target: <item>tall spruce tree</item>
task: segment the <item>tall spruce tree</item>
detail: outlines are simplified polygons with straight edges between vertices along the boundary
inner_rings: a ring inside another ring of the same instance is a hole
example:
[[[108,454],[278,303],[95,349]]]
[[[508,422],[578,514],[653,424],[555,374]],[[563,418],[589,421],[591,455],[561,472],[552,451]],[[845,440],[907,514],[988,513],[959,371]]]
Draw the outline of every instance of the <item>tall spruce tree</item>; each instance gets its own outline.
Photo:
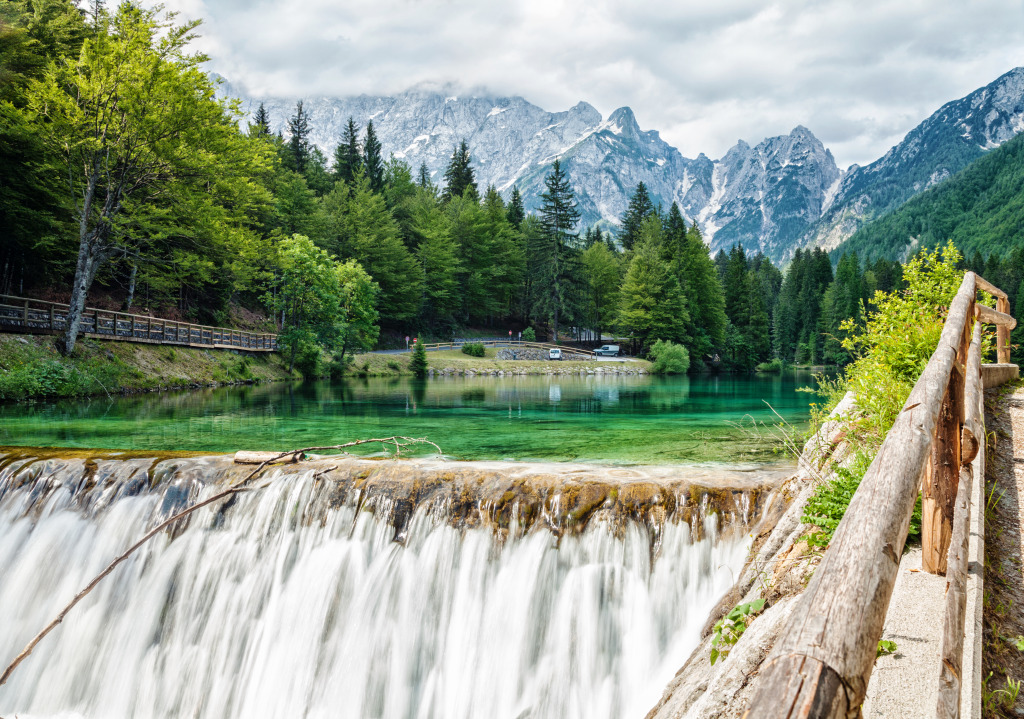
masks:
[[[418,176],[417,181],[420,188],[427,190],[433,190],[434,188],[431,178],[430,171],[425,162],[421,162],[418,172]]]
[[[512,193],[509,202],[506,216],[510,224],[518,231],[525,217],[525,210],[522,196],[517,186],[513,186]]]
[[[367,125],[364,145],[363,164],[366,176],[372,191],[379,193],[384,190],[384,165],[381,153],[382,149],[381,144],[378,139],[371,120]]]
[[[289,136],[288,146],[291,165],[294,170],[300,174],[305,174],[310,156],[310,146],[308,138],[310,130],[308,116],[305,111],[301,100],[297,102],[295,115],[288,120]]]
[[[639,182],[631,197],[626,211],[622,218],[618,237],[624,249],[628,251],[632,249],[638,238],[641,227],[646,219],[657,214],[647,189],[643,182]]]
[[[535,312],[552,323],[552,341],[557,342],[560,321],[565,315],[572,316],[580,301],[581,267],[575,231],[580,215],[574,193],[559,160],[554,160],[551,172],[545,179],[545,190],[541,195],[541,206],[538,214],[540,223],[540,237],[531,252],[532,270],[535,286],[539,288]]]
[[[346,125],[341,141],[335,150],[333,168],[336,181],[342,181],[349,184],[353,183],[357,174],[362,167],[363,154],[359,139],[359,126],[354,122],[354,118],[350,116]]]
[[[459,145],[454,151],[444,175],[445,187],[441,196],[442,202],[448,202],[455,197],[462,197],[469,188],[475,201],[479,198],[479,192],[476,184],[474,171],[471,166],[470,152],[466,141],[462,140]]]
[[[271,133],[270,126],[270,121],[269,114],[262,102],[254,115],[253,120],[249,126],[249,134],[251,137],[264,138],[269,137]]]
[[[639,341],[645,352],[659,339],[679,343],[687,343],[686,329],[689,319],[686,302],[678,281],[664,257],[662,222],[656,217],[652,216],[647,218],[641,226],[627,272],[620,291],[618,324]]]

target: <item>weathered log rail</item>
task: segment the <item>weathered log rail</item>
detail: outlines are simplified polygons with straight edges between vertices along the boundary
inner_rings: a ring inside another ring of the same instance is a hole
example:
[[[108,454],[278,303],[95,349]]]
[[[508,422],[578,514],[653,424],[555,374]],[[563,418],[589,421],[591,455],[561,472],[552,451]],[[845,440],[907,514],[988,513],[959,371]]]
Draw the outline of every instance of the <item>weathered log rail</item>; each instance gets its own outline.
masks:
[[[751,719],[840,718],[859,717],[875,658],[917,494],[922,493],[922,568],[947,577],[947,602],[941,657],[937,657],[935,672],[941,676],[936,717],[959,717],[962,682],[975,680],[961,676],[965,614],[970,483],[983,481],[984,425],[981,396],[980,323],[997,324],[997,353],[1000,364],[1009,363],[1009,335],[1016,323],[1010,315],[1006,293],[968,271],[947,315],[939,343],[864,477],[832,539],[831,545],[756,678],[751,704],[744,716]],[[979,289],[997,298],[997,308],[988,308],[975,302]]]
[[[87,308],[83,311],[81,336],[98,339],[219,349],[236,349],[254,352],[272,352],[278,350],[276,334],[250,332],[195,324],[93,308]],[[0,331],[33,334],[56,334],[65,331],[69,305],[6,295],[0,295]]]

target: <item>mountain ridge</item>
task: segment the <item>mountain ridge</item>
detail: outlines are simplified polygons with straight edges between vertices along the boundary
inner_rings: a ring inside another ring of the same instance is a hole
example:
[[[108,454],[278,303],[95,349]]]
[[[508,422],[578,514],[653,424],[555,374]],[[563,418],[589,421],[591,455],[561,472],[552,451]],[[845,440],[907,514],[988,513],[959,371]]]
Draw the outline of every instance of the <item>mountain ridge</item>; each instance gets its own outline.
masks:
[[[523,98],[480,91],[466,92],[451,84],[421,83],[393,96],[311,97],[303,101],[310,118],[311,140],[330,158],[350,115],[363,128],[372,119],[384,151],[408,162],[414,171],[425,162],[434,181],[439,183],[454,147],[466,138],[480,186],[493,184],[506,196],[518,185],[528,210],[538,208],[544,179],[555,159],[561,160],[576,191],[581,211],[581,226],[616,226],[636,185],[643,181],[656,205],[678,202],[687,220],[697,222],[713,252],[737,243],[752,251],[762,251],[777,263],[786,262],[799,247],[820,247],[831,251],[871,219],[884,216],[918,193],[937,184],[1024,129],[1024,68],[1014,68],[988,85],[941,106],[875,162],[839,169],[830,150],[805,126],[799,123],[790,133],[766,138],[753,145],[741,139],[718,160],[701,153],[691,160],[661,138],[657,130],[643,130],[630,107],[619,107],[606,117],[584,100],[563,111],[549,112]],[[288,117],[294,113],[295,98],[250,98],[226,81],[220,87],[220,95],[241,98],[248,119],[261,103],[266,104],[273,132],[286,131]]]

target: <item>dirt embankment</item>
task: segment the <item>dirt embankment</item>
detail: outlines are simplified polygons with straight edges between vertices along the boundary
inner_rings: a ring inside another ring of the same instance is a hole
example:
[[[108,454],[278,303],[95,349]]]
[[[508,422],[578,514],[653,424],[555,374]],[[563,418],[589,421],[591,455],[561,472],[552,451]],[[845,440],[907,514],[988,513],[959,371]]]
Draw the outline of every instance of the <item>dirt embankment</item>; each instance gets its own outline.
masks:
[[[47,336],[0,334],[0,400],[17,400],[115,394],[282,380],[297,378],[297,373],[289,373],[284,359],[276,353],[252,353],[88,339],[80,340],[72,357],[64,357],[57,352],[55,338]]]

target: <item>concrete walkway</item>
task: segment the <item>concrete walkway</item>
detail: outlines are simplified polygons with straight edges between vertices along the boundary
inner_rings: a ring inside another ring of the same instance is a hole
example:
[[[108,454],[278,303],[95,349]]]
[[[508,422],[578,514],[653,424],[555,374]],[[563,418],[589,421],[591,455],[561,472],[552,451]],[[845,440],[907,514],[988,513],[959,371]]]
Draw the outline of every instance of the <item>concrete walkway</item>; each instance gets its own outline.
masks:
[[[944,577],[921,571],[922,551],[919,547],[903,554],[897,580],[886,618],[883,639],[896,642],[896,653],[878,658],[869,685],[863,712],[864,718],[913,719],[935,716],[939,677],[939,659],[946,581]]]

